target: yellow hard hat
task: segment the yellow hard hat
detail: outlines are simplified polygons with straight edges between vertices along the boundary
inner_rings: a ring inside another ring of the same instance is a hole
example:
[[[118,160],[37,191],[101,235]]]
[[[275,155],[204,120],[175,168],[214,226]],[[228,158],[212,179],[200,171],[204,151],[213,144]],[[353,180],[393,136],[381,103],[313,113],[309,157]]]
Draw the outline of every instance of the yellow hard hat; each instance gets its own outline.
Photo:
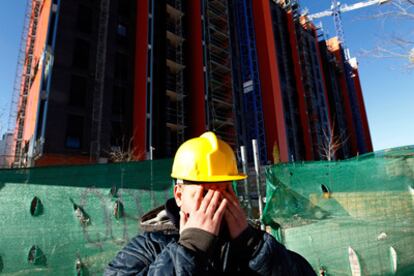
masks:
[[[217,138],[213,132],[206,132],[199,137],[188,140],[181,145],[176,152],[173,164],[171,177],[174,178],[190,181],[203,182],[217,182],[238,180],[245,179],[247,176],[238,172],[235,155],[230,146],[225,142]]]

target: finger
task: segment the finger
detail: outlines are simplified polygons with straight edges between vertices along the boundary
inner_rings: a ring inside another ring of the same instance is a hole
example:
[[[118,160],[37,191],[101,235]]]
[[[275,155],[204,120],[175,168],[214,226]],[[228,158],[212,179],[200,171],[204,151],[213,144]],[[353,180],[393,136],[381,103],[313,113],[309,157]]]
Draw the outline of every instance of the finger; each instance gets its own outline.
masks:
[[[238,217],[238,213],[239,214],[230,204],[227,204],[227,209],[226,207],[225,215],[227,220],[236,221],[237,221]]]
[[[213,217],[215,212],[219,205],[221,197],[221,194],[218,190],[214,191],[213,196],[206,210],[206,214],[210,214],[210,217]]]
[[[200,207],[201,203],[203,199],[203,189],[204,191],[203,187],[199,186],[196,188],[198,188],[195,195],[196,202],[195,206],[195,210],[198,210]]]
[[[238,206],[239,206],[239,202],[237,198],[237,197],[234,196],[227,191],[223,191],[224,198],[225,196],[229,201],[229,205]]]
[[[228,203],[228,200],[224,198],[220,203],[220,204],[215,213],[214,212],[213,220],[220,221],[221,221],[224,214],[225,214]]]
[[[227,192],[224,192],[224,196],[229,200],[229,204],[228,205],[227,210],[229,210],[235,218],[237,220],[245,217],[245,214],[243,209],[242,209],[238,200],[234,200],[232,196]]]
[[[198,210],[205,212],[206,212],[206,210],[210,202],[213,195],[214,190],[208,190],[207,194],[204,197],[202,201],[199,209]]]

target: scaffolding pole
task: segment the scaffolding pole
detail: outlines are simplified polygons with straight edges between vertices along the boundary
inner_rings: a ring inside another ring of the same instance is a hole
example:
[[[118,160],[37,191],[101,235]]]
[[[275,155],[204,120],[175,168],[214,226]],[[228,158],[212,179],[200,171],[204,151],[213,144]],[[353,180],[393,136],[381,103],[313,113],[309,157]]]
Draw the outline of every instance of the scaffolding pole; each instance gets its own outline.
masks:
[[[93,100],[92,115],[91,141],[90,148],[90,159],[95,158],[97,162],[101,155],[101,138],[102,126],[103,106],[105,83],[107,43],[107,39],[109,15],[110,0],[101,0],[100,7],[98,30],[97,50],[96,59],[95,83]]]
[[[166,77],[166,95],[168,96],[167,117],[166,125],[175,136],[173,141],[172,136],[167,143],[167,151],[171,154],[176,151],[179,145],[184,142],[185,136],[185,123],[184,102],[185,98],[184,85],[184,71],[185,67],[184,63],[183,46],[184,41],[183,34],[183,27],[182,18],[184,14],[181,0],[168,0],[166,7],[167,13],[169,17],[167,24],[167,30],[166,34],[168,42],[166,46],[167,55],[167,67],[168,69]]]
[[[236,135],[234,123],[233,97],[232,74],[231,49],[229,26],[229,9],[227,1],[219,0],[214,0],[210,1],[203,1],[203,13],[205,33],[205,48],[206,56],[204,62],[207,73],[207,87],[206,91],[207,111],[207,127],[211,130],[215,131],[217,135],[234,147],[236,146]]]

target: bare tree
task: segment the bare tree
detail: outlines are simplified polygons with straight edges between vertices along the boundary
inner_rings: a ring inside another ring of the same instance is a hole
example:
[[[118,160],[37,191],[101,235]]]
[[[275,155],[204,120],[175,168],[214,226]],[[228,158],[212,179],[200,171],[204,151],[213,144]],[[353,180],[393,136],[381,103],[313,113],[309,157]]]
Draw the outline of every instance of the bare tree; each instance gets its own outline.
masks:
[[[111,148],[111,150],[107,152],[110,161],[113,162],[127,162],[143,160],[145,156],[145,153],[141,152],[137,152],[137,151],[136,147],[133,147],[133,138],[135,137],[131,137],[127,145],[124,143],[125,139],[123,136],[121,144],[119,145]]]
[[[333,124],[333,126],[327,132],[326,128],[323,128],[323,138],[324,136],[322,143],[319,147],[320,155],[323,159],[330,161],[334,160],[337,152],[344,145],[348,139],[343,137],[344,136],[343,134],[339,135],[335,135],[335,124]]]
[[[374,48],[369,50],[362,50],[360,55],[381,58],[399,58],[404,59],[407,63],[407,69],[414,69],[414,30],[403,34],[399,33],[387,34],[380,39],[380,43]],[[388,9],[379,12],[367,18],[382,19],[384,22],[388,20],[406,20],[411,21],[414,25],[414,0],[392,0],[388,6],[387,4]]]

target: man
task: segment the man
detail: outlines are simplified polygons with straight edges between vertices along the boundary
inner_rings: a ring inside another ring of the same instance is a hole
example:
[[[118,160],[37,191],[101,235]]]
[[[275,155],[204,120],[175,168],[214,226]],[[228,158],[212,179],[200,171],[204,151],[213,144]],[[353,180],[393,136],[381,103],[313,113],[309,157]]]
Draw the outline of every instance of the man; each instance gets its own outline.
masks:
[[[118,254],[105,270],[105,275],[208,275],[221,274],[236,275],[235,273],[246,275],[316,275],[305,259],[299,255],[286,249],[270,235],[249,225],[245,215],[232,189],[232,181],[246,179],[245,175],[238,173],[235,156],[230,146],[218,138],[211,132],[207,132],[197,138],[191,139],[182,144],[175,155],[171,176],[175,179],[174,198],[167,201],[165,205],[154,210],[143,216],[141,223],[144,234],[136,236]]]

